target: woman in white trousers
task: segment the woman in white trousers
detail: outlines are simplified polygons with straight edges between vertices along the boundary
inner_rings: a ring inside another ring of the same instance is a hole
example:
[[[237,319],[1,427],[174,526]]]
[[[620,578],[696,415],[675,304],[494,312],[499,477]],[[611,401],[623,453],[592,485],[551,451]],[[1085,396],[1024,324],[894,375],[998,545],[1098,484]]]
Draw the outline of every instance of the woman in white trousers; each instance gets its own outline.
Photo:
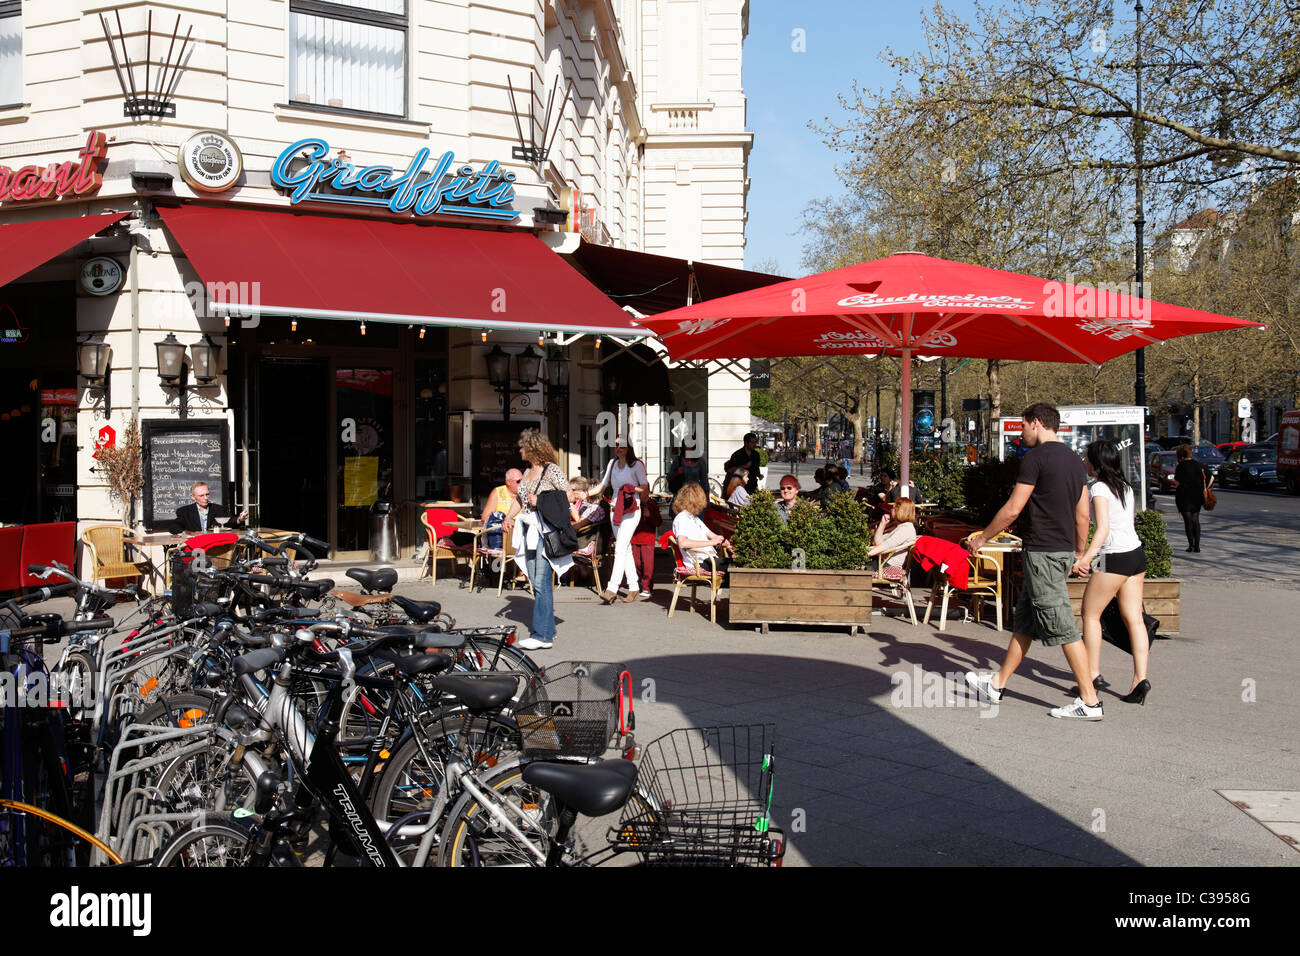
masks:
[[[618,597],[617,590],[621,581],[625,581],[627,593],[623,600],[628,603],[636,602],[638,595],[638,584],[631,539],[638,526],[644,496],[650,492],[645,464],[638,459],[634,450],[623,435],[615,439],[615,456],[609,463],[601,482],[589,490],[588,497],[596,497],[607,489],[614,495],[610,513],[615,536],[615,558],[608,585],[609,589],[600,596],[605,605],[611,605]],[[625,488],[630,486],[631,490],[623,497]]]

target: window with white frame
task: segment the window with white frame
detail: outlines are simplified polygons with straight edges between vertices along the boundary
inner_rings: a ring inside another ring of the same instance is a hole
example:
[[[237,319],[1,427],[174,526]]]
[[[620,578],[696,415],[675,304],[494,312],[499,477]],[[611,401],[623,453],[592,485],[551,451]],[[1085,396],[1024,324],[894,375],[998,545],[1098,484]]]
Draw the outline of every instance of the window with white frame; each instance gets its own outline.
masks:
[[[22,24],[20,0],[0,0],[0,107],[21,104],[23,98],[22,67]]]
[[[289,93],[291,102],[406,117],[406,76],[408,21],[407,0],[290,0],[290,70]]]

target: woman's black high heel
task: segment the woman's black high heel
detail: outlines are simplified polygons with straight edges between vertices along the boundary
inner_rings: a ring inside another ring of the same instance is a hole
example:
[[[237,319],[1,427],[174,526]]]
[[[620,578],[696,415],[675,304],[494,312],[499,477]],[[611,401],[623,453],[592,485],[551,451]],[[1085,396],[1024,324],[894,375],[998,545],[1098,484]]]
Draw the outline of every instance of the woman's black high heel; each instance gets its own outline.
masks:
[[[1147,696],[1150,691],[1152,686],[1149,680],[1144,679],[1127,695],[1125,695],[1120,698],[1123,702],[1144,705]]]

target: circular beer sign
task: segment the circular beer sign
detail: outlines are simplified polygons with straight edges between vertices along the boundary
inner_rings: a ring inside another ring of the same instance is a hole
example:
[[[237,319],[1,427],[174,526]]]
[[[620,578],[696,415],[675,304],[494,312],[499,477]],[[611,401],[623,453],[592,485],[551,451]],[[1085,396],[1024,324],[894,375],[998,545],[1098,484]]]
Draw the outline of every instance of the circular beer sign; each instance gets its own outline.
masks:
[[[206,130],[192,135],[179,148],[178,161],[182,178],[193,188],[201,191],[215,193],[224,191],[235,184],[242,172],[242,157],[238,148],[231,139],[218,131]]]

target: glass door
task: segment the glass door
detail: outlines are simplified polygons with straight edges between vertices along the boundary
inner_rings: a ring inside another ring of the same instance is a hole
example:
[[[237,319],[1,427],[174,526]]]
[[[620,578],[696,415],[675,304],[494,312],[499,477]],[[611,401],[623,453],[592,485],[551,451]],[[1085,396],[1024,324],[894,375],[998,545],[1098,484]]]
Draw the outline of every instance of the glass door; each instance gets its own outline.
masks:
[[[334,375],[336,422],[336,489],[337,527],[336,550],[341,553],[369,551],[370,515],[384,506],[394,507],[395,443],[394,414],[394,370],[393,366],[375,367],[337,366]]]

